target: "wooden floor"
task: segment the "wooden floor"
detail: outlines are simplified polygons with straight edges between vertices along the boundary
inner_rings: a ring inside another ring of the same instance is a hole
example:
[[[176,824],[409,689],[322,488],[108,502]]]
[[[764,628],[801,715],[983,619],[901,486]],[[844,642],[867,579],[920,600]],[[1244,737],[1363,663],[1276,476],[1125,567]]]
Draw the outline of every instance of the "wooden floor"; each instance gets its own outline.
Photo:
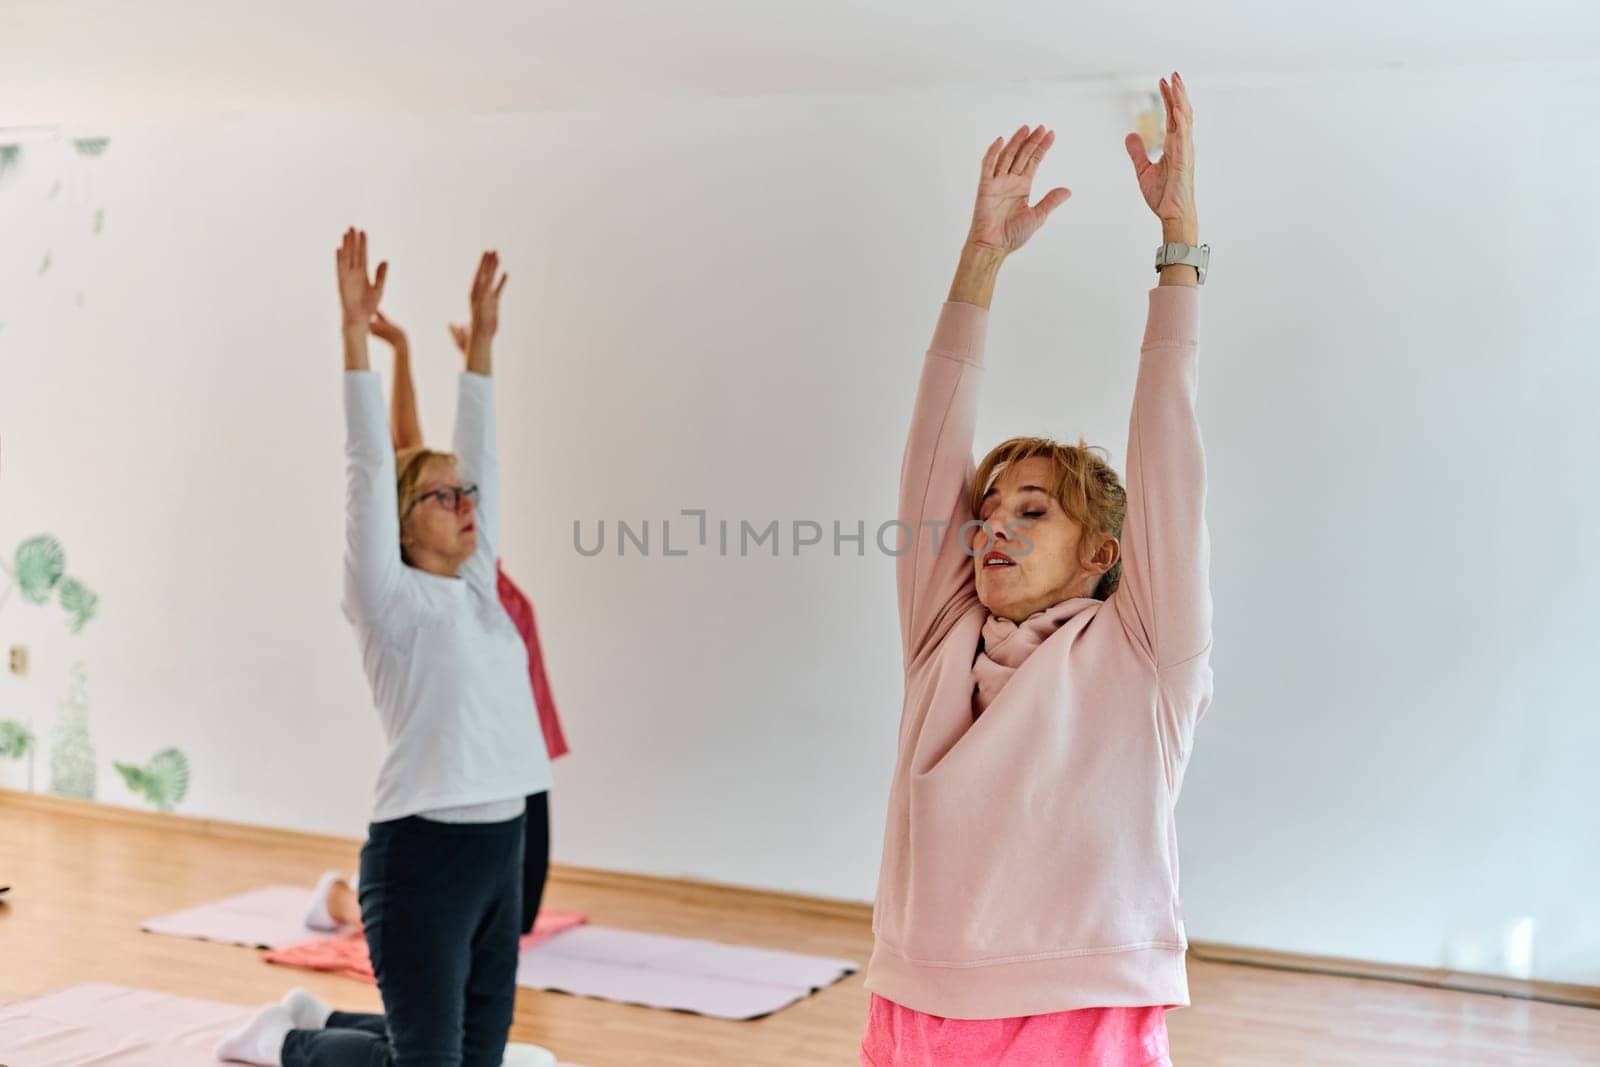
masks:
[[[0,883],[14,887],[0,913],[0,1003],[85,981],[101,981],[252,1005],[276,1000],[290,985],[302,984],[347,1010],[379,1010],[377,989],[355,981],[264,965],[253,950],[140,933],[140,920],[270,883],[310,884],[327,868],[351,869],[359,842],[183,823],[0,794]],[[1297,1067],[1301,1065],[1360,1065],[1364,1067],[1451,1067],[1600,1065],[1600,1011],[1480,995],[1190,960],[1193,1007],[1168,1014],[1176,1067]],[[548,1045],[564,1060],[592,1067],[800,1067],[853,1064],[868,1000],[860,974],[759,1022],[737,1023],[520,989],[512,1038]],[[551,908],[584,910],[595,923],[865,960],[871,944],[868,912],[858,905],[557,868],[546,895]]]

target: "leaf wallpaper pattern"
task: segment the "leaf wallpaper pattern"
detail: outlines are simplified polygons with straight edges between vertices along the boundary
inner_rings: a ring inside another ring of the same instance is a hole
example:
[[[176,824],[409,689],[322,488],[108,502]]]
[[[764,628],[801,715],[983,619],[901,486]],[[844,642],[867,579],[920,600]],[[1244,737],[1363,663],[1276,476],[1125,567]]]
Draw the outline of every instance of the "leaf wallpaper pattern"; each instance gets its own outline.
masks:
[[[69,136],[59,129],[0,130],[0,232],[0,265],[9,281],[0,292],[0,365],[8,359],[6,321],[47,306],[83,309],[91,296],[95,253],[108,228],[107,208],[95,189],[95,174],[102,173],[112,138],[104,136]],[[47,711],[37,733],[30,717],[14,715],[0,721],[0,760],[27,760],[29,790],[35,753],[48,765],[48,790],[56,794],[87,799],[96,798],[98,765],[90,718],[87,664],[80,658],[68,670],[65,697],[57,699],[53,723]],[[59,539],[47,533],[27,538],[8,555],[0,549],[0,627],[37,606],[61,621],[71,638],[79,638],[100,615],[101,600],[82,575],[70,572],[68,554]],[[131,792],[162,810],[171,811],[189,795],[189,760],[179,748],[166,747],[142,764],[119,762],[112,764]],[[5,611],[12,599],[28,608]],[[60,302],[50,306],[43,297],[51,295]],[[8,441],[8,461],[14,448]]]

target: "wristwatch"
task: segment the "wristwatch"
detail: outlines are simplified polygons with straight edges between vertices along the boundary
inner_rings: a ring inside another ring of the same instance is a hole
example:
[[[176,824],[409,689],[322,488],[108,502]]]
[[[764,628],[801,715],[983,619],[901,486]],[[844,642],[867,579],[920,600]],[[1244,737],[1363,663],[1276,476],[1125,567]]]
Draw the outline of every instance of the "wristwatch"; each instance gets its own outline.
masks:
[[[1205,283],[1209,259],[1209,245],[1192,246],[1187,244],[1174,242],[1159,246],[1155,261],[1155,267],[1158,274],[1164,266],[1180,264],[1195,266],[1199,285]]]

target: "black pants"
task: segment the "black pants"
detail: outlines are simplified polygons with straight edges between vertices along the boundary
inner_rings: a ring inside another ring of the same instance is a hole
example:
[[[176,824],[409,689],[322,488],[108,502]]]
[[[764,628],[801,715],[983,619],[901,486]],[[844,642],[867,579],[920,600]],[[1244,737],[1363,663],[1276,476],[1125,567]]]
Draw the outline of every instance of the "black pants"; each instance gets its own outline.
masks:
[[[547,791],[527,797],[522,889],[521,929],[524,934],[532,931],[541,904],[548,873],[550,849],[550,821]]]
[[[365,933],[385,1010],[381,1032],[372,1027],[291,1031],[282,1046],[281,1063],[292,1067],[500,1067],[514,1007],[525,815],[504,822],[484,824],[451,824],[412,817],[372,824],[361,856],[360,897]]]
[[[515,1005],[517,967],[514,944],[506,1004],[506,1024],[499,1026],[499,1050],[485,1060],[467,1042],[470,1027],[465,1017],[449,1027],[461,1037],[453,1060],[428,1051],[443,1042],[424,1037],[427,1042],[415,1055],[399,1047],[407,1035],[396,1041],[389,1029],[389,1016],[396,1010],[379,968],[377,980],[387,1014],[336,1011],[328,1017],[328,1030],[294,1030],[283,1043],[283,1067],[387,1067],[391,1064],[441,1064],[500,1067],[510,1023],[510,1012]],[[522,823],[522,871],[518,883],[522,934],[533,929],[550,864],[550,810],[548,793],[533,793],[522,818],[490,825],[497,828]],[[396,827],[409,819],[373,825],[373,837],[362,851],[362,920],[371,932],[371,918],[368,909],[368,852],[382,827]],[[399,979],[402,985],[419,985],[423,990],[434,989],[426,968]],[[435,1010],[428,1024],[436,1028],[446,1018]],[[452,825],[418,820],[430,829]],[[373,967],[378,968],[378,945],[373,944]],[[390,926],[389,937],[398,936],[397,928]],[[390,985],[398,977],[390,973]]]

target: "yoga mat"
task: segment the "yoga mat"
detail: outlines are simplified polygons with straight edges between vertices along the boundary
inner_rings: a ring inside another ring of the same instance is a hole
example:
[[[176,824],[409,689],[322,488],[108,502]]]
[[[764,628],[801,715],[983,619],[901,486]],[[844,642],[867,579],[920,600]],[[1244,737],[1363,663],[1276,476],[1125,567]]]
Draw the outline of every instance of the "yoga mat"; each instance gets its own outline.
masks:
[[[325,934],[304,925],[304,916],[312,894],[311,889],[303,886],[270,886],[225,899],[207,903],[179,912],[149,920],[140,927],[148,932],[262,948],[278,948]]]
[[[784,952],[587,925],[569,930],[521,953],[517,981],[520,986],[736,1020],[754,1019],[775,1012],[843,978],[857,969],[853,962]]]
[[[103,984],[85,984],[0,1007],[0,1063],[10,1067],[177,1067],[217,1067],[213,1048],[223,1037],[245,1023],[258,1009]],[[508,1044],[505,1067],[534,1062],[529,1045]]]
[[[358,929],[345,934],[315,939],[272,950],[263,957],[267,962],[338,974],[371,983],[376,982],[364,933]],[[521,938],[521,948],[527,949],[588,920],[582,913],[540,910],[533,931]]]

